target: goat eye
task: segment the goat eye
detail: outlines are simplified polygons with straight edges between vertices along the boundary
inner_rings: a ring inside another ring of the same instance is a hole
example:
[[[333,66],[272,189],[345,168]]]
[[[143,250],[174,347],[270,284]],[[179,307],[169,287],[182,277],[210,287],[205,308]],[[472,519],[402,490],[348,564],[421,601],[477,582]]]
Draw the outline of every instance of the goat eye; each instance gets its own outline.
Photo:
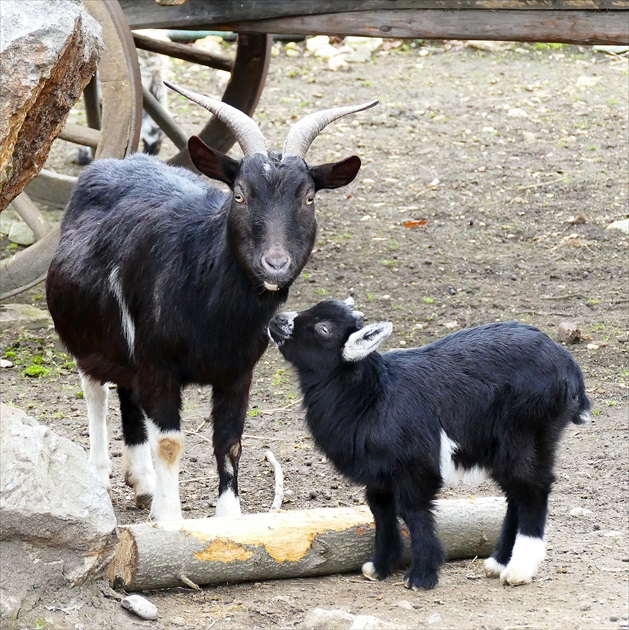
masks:
[[[331,333],[329,326],[323,323],[316,323],[315,328],[316,332],[322,336],[329,336]]]
[[[243,195],[239,193],[235,193],[233,198],[234,198],[235,202],[240,204],[244,202],[244,197]]]
[[[314,196],[311,196],[307,197],[305,202],[307,206],[308,205],[312,205],[314,202]]]

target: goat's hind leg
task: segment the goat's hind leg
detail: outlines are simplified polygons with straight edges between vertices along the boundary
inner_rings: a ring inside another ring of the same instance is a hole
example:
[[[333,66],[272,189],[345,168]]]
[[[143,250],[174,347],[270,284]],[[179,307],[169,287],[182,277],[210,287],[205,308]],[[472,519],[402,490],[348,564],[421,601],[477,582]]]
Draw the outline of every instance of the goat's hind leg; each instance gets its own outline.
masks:
[[[546,487],[528,486],[508,491],[508,498],[516,503],[518,514],[517,519],[518,525],[510,560],[500,575],[500,579],[503,584],[518,585],[530,583],[536,574],[541,563],[545,556],[546,549],[544,537],[544,532],[547,513],[547,506],[550,484]]]
[[[486,559],[484,563],[484,569],[487,577],[499,577],[506,567],[511,557],[518,527],[517,506],[513,501],[507,498],[507,509],[500,536],[496,549],[491,556]]]
[[[117,389],[120,405],[124,441],[123,458],[123,464],[124,476],[126,484],[134,489],[135,501],[136,506],[143,509],[150,509],[155,489],[155,476],[144,413],[135,399],[132,391],[119,386]]]
[[[367,487],[366,498],[374,517],[376,528],[374,560],[362,564],[362,574],[369,579],[374,580],[388,578],[397,566],[402,550],[402,543],[396,514],[395,497],[390,489]]]
[[[108,491],[111,491],[110,476],[112,469],[108,451],[108,441],[106,420],[108,397],[108,387],[79,369],[79,373],[83,394],[86,401],[90,444],[89,455],[89,460]]]

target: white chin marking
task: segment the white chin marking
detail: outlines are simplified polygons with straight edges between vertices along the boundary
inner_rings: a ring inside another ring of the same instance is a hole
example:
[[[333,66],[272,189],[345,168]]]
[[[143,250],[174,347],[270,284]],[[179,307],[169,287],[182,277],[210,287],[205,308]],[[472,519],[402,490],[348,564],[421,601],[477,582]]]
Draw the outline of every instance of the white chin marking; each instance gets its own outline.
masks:
[[[363,564],[361,569],[363,576],[372,581],[377,581],[378,579],[377,573],[374,566],[373,562],[370,561]]]
[[[499,577],[506,567],[502,564],[498,562],[495,558],[490,557],[485,560],[484,565],[485,575],[488,577],[495,578]]]
[[[269,291],[273,291],[274,292],[279,290],[279,286],[276,284],[272,284],[268,282],[265,281],[264,284],[265,289]]]
[[[229,488],[219,496],[216,504],[215,517],[236,517],[241,515],[239,498],[235,496],[234,491],[230,488]]]
[[[500,580],[502,584],[517,585],[530,583],[537,572],[540,564],[545,556],[546,549],[544,540],[540,538],[523,535],[518,532],[514,545],[511,559],[506,567],[500,574]]]

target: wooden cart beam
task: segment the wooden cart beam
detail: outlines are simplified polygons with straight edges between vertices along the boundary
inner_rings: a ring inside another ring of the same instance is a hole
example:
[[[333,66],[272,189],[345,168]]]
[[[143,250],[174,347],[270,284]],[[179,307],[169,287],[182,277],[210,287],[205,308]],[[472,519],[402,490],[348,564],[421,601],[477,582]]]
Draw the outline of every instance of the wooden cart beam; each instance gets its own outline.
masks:
[[[166,28],[227,30],[271,33],[353,35],[437,39],[482,39],[555,42],[582,44],[629,44],[628,6],[626,0],[389,0],[321,0],[317,3],[306,0],[255,2],[241,2],[234,0],[189,0],[180,6],[159,6],[152,0],[119,0],[131,28]]]
[[[211,54],[206,51],[183,44],[166,42],[159,40],[137,33],[133,33],[133,38],[137,48],[160,54],[209,67],[230,72],[232,71],[233,62],[229,58]]]
[[[256,31],[266,33],[288,33],[306,35],[322,34],[343,36],[348,35],[402,38],[484,40],[543,42],[593,45],[594,44],[621,45],[629,44],[629,13],[625,11],[544,11],[508,10],[491,11],[481,10],[461,10],[453,11],[408,9],[410,10],[381,10],[275,19],[222,23],[214,28],[237,31]]]
[[[114,557],[107,570],[108,578],[113,587],[134,590],[175,587],[193,583],[200,585],[267,579],[303,577],[355,571],[372,556],[375,530],[371,513],[367,507],[357,508],[326,508],[245,515],[237,518],[213,518],[184,521],[182,527],[171,530],[147,524],[120,527],[120,538]],[[480,498],[473,500],[438,500],[435,515],[438,534],[450,559],[486,556],[493,550],[499,535],[505,511],[505,501],[501,498]],[[408,533],[405,533],[405,563],[410,559]]]

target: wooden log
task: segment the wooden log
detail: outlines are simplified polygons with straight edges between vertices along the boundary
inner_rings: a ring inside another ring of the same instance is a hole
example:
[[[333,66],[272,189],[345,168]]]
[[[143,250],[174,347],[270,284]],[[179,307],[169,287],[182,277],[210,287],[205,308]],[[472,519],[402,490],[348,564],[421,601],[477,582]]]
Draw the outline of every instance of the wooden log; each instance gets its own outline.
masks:
[[[372,556],[375,530],[371,513],[367,507],[354,508],[323,508],[310,510],[252,514],[236,518],[215,518],[187,520],[180,528],[170,529],[144,524],[120,527],[120,537],[113,559],[107,570],[107,577],[113,587],[133,591],[147,589],[176,587],[191,583],[199,585],[256,580],[303,577],[356,571]],[[437,532],[445,548],[448,559],[466,558],[489,555],[497,541],[505,511],[504,498],[485,498],[437,501],[436,518]],[[404,563],[409,561],[409,538],[403,527],[405,546]]]

